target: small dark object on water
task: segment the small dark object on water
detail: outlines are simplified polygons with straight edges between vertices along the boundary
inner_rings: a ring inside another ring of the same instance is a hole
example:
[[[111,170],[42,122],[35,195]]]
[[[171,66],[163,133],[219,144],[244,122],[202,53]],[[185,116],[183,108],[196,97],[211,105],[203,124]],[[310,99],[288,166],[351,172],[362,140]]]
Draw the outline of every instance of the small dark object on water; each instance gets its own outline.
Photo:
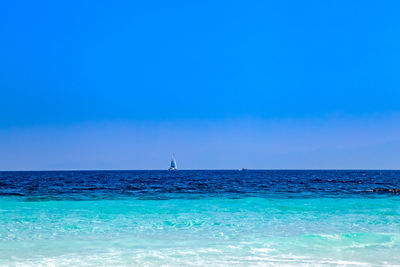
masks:
[[[398,188],[376,188],[371,191],[373,192],[378,192],[387,193],[385,192],[390,193],[400,193],[400,189]]]

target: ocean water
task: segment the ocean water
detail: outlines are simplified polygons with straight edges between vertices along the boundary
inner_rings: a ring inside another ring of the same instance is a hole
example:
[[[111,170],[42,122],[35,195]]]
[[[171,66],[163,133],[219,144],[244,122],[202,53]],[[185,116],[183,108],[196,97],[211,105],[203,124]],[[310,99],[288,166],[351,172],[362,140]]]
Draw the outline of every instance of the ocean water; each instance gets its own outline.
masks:
[[[93,171],[37,172],[0,172],[0,266],[231,266],[400,266],[400,175],[400,171],[255,171],[233,171]]]

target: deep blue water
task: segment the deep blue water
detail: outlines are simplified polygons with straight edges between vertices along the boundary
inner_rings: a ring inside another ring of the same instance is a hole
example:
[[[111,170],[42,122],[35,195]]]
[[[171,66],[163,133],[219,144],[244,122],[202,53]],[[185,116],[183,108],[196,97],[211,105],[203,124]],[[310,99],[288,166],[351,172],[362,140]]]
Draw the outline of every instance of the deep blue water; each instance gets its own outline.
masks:
[[[324,170],[249,170],[245,171],[227,170],[206,170],[196,171],[191,171],[54,171],[32,172],[0,172],[0,196],[20,196],[27,200],[71,199],[76,200],[101,199],[110,199],[124,197],[133,197],[151,199],[214,197],[240,198],[247,197],[280,198],[291,197],[373,197],[400,193],[395,190],[400,188],[400,171]]]

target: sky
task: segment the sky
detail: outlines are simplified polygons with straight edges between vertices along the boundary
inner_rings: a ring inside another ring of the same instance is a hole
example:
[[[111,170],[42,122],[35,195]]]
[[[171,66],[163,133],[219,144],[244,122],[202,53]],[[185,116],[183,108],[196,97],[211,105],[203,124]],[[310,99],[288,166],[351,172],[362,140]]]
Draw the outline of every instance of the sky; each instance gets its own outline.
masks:
[[[99,1],[39,1],[16,0],[0,2],[0,170],[121,169],[166,169],[173,152],[181,169],[235,169],[239,168],[276,169],[400,169],[400,3],[396,1],[293,0],[271,1]]]

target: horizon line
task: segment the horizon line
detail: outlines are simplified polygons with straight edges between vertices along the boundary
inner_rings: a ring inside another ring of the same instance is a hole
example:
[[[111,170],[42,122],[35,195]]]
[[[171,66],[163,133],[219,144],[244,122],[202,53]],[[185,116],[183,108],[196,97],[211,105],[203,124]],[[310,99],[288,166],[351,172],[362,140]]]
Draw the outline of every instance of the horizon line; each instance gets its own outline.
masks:
[[[400,171],[400,169],[387,169],[385,168],[381,169],[351,168],[320,168],[322,169],[314,168],[280,168],[258,169],[246,168],[243,170],[242,168],[228,169],[224,169],[177,169],[172,172],[181,171]],[[0,170],[0,172],[72,172],[77,171],[75,172],[81,171],[85,172],[96,171],[166,171],[170,172],[167,168],[165,169],[46,169],[24,170]]]

